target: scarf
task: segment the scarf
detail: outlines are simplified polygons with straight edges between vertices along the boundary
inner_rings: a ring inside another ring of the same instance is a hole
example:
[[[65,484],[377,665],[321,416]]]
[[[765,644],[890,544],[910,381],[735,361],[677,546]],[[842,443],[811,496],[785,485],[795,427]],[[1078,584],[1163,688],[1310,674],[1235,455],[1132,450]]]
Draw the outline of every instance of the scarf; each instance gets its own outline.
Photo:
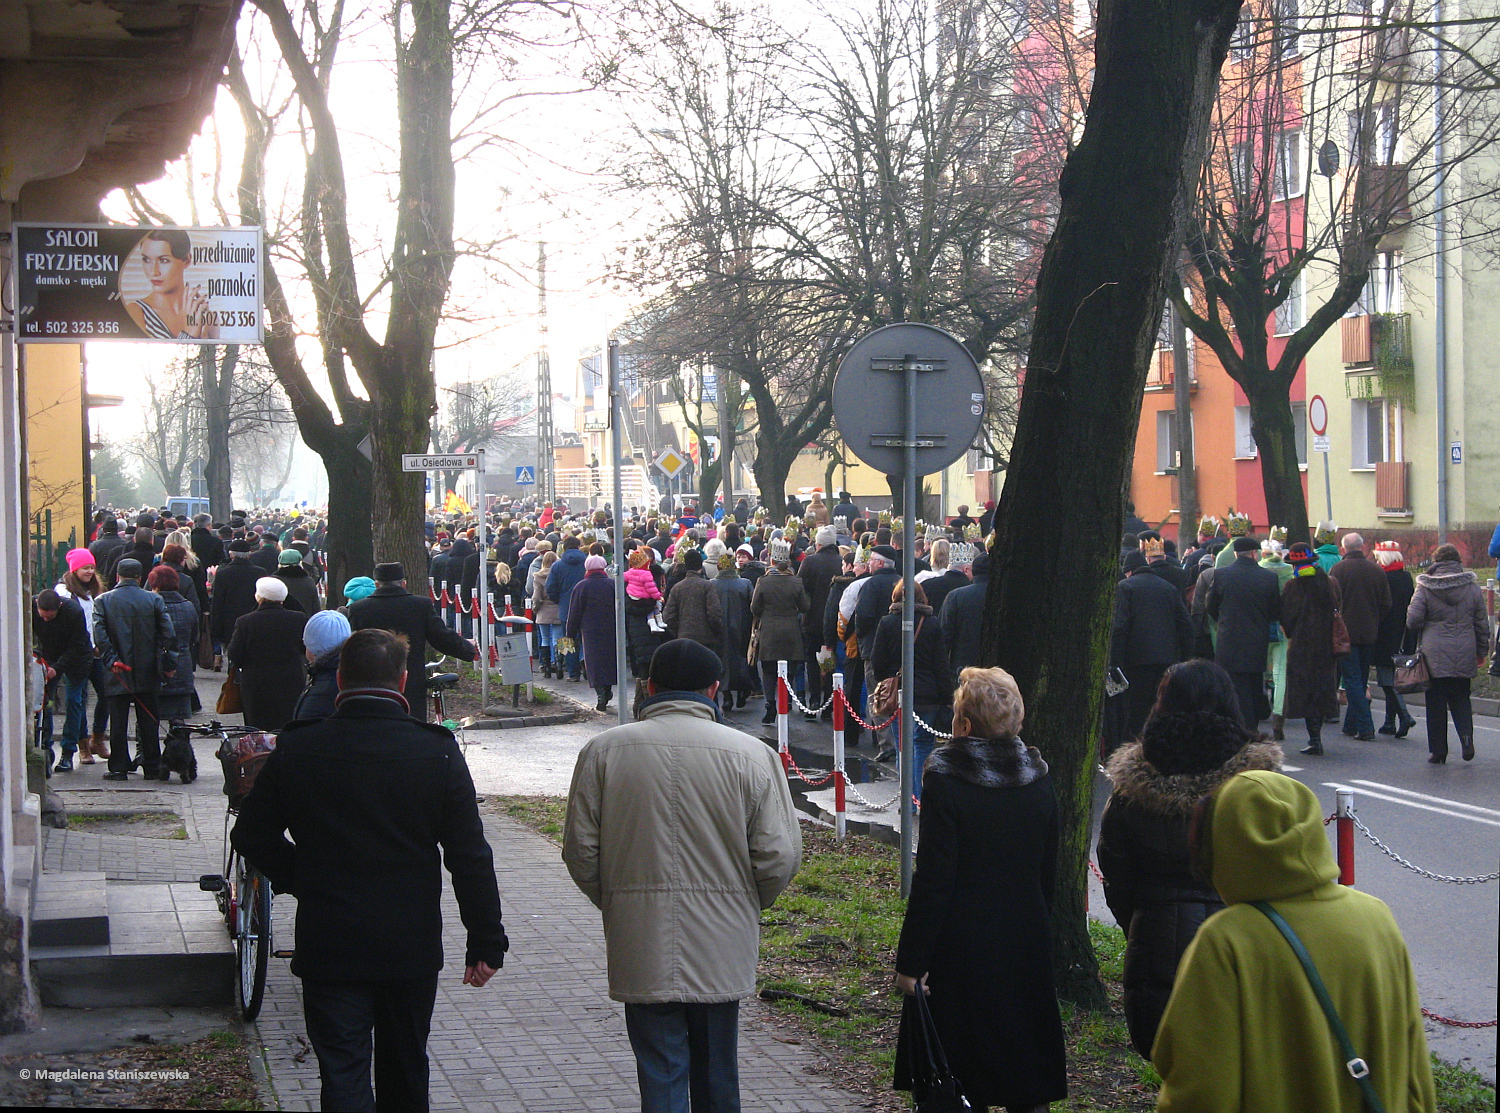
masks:
[[[1047,775],[1048,766],[1037,749],[1026,746],[1019,737],[1010,739],[985,739],[966,737],[953,739],[932,752],[924,767],[924,774],[937,773],[949,775],[983,788],[1016,788],[1028,785]]]
[[[370,687],[368,688],[353,688],[340,690],[335,699],[335,707],[341,707],[346,699],[365,698],[376,698],[388,700],[397,703],[406,712],[410,715],[410,706],[403,693],[397,690],[380,687]]]

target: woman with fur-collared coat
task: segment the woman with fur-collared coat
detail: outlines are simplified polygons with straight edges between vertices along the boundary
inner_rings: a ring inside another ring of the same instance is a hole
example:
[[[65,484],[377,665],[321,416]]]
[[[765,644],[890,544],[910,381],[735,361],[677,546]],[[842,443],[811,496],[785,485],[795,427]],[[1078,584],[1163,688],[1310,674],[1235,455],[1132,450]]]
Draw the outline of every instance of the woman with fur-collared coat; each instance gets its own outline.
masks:
[[[1048,1103],[1067,1097],[1064,1035],[1052,977],[1049,919],[1059,835],[1058,807],[1045,760],[1018,737],[1025,708],[1012,676],[1000,669],[966,668],[954,699],[953,730],[957,738],[933,751],[925,767],[921,841],[895,962],[897,987],[908,996],[925,990],[946,1059],[974,1110],[1003,1106],[1012,1113],[1044,1113]],[[923,1049],[915,1003],[909,1000],[903,1012],[895,1069],[894,1086],[924,1100]]]
[[[757,634],[757,659],[760,663],[766,704],[762,723],[774,722],[778,661],[801,662],[805,655],[802,616],[811,606],[804,582],[790,570],[790,543],[779,539],[771,543],[772,568],[754,584],[751,609]]]
[[[1159,1021],[1171,994],[1178,961],[1201,924],[1224,905],[1216,891],[1190,871],[1188,832],[1194,804],[1236,773],[1251,769],[1280,769],[1280,747],[1259,740],[1240,726],[1232,679],[1214,662],[1196,660],[1172,666],[1165,674],[1157,701],[1137,741],[1123,746],[1109,759],[1107,770],[1113,789],[1102,816],[1097,852],[1108,906],[1127,936],[1124,969],[1124,1009],[1132,1043],[1142,1056],[1149,1058]]]

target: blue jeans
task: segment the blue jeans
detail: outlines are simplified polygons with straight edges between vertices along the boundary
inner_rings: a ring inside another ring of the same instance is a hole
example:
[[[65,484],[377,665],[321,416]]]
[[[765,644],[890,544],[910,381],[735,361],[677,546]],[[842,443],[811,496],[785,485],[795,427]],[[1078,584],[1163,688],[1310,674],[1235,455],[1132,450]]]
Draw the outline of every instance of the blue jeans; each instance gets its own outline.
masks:
[[[642,1113],[741,1113],[737,1060],[738,1000],[711,1004],[670,1003],[656,1004],[624,1004],[627,1034],[636,1057]]]
[[[1346,733],[1361,734],[1373,733],[1375,729],[1367,688],[1369,670],[1374,647],[1370,645],[1352,645],[1350,653],[1340,659],[1340,670],[1347,697],[1347,707],[1342,726]]]
[[[42,722],[42,736],[44,745],[50,746],[53,738],[54,718],[53,696],[64,710],[65,720],[60,748],[60,752],[65,755],[76,753],[85,724],[85,698],[89,681],[87,677],[74,681],[60,673],[49,685],[49,696],[43,707]]]

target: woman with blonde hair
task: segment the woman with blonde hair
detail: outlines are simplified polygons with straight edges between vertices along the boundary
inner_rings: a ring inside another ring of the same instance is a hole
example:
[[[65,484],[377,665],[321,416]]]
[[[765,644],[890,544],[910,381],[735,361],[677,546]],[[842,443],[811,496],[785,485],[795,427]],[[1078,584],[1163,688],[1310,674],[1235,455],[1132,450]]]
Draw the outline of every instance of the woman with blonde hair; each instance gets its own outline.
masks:
[[[907,995],[925,992],[946,1059],[975,1113],[997,1106],[1014,1113],[1040,1113],[1067,1093],[1063,1032],[1052,976],[1049,916],[1059,835],[1058,809],[1046,762],[1020,739],[1025,707],[1014,679],[1002,669],[964,668],[953,701],[953,740],[934,751],[926,764],[922,827],[915,872],[896,957],[896,986]],[[920,1076],[925,1057],[916,1002],[909,1000],[903,1013],[895,1069],[895,1086],[924,1101],[927,1080]]]
[[[558,601],[549,597],[546,591],[548,575],[559,557],[548,542],[543,542],[537,546],[547,545],[546,550],[533,563],[531,600],[534,620],[536,624],[539,662],[544,676],[552,677],[556,668],[556,675],[561,679],[562,671],[561,664],[555,658],[555,646],[561,635],[560,611]]]

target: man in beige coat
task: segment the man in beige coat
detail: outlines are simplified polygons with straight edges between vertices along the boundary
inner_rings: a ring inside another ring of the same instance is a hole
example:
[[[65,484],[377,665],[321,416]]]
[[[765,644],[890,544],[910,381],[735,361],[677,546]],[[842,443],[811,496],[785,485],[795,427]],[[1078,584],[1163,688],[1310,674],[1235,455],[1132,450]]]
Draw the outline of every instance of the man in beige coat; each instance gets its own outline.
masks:
[[[787,783],[774,751],[756,739],[721,723],[715,701],[722,667],[714,651],[692,640],[678,639],[663,644],[652,656],[646,698],[638,707],[639,721],[605,730],[579,754],[569,796],[563,856],[576,885],[604,912],[610,996],[624,1003],[627,1029],[637,1061],[642,1113],[683,1113],[736,1113],[740,1110],[736,1049],[739,1000],[754,993],[761,911],[772,905],[801,865],[801,836]]]

